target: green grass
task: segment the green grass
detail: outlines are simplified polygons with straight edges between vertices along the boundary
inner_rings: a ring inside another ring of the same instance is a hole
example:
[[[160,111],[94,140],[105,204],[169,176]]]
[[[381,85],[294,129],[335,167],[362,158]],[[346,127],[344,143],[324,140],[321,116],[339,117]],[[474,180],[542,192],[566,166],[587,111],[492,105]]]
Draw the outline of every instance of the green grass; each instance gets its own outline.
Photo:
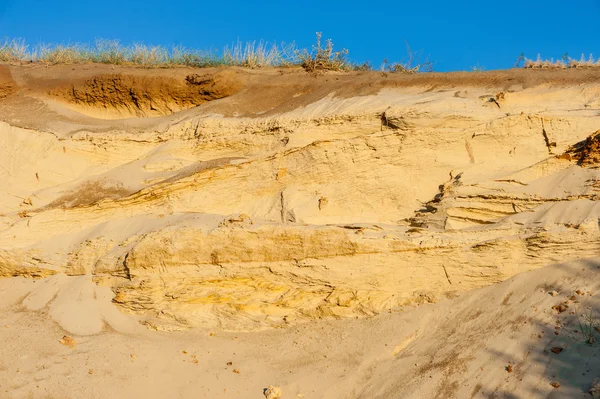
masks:
[[[197,67],[226,66],[236,66],[252,68],[271,67],[288,67],[299,66],[312,73],[320,73],[324,71],[367,71],[373,69],[369,63],[357,64],[349,61],[347,49],[335,50],[331,39],[322,41],[322,34],[318,31],[316,43],[311,50],[297,48],[294,43],[269,43],[263,41],[243,43],[239,41],[219,51],[204,51],[179,47],[150,46],[143,44],[123,45],[117,40],[98,39],[92,44],[40,44],[31,46],[21,39],[6,39],[0,43],[0,63],[19,64],[29,62],[36,62],[48,65],[63,65],[97,63],[116,65],[132,65],[150,68],[165,68],[182,66]],[[382,70],[393,73],[412,73],[426,70],[420,65],[412,65],[414,56],[407,47],[409,54],[408,64],[400,62],[389,64],[385,62]],[[432,65],[427,63],[428,68]]]

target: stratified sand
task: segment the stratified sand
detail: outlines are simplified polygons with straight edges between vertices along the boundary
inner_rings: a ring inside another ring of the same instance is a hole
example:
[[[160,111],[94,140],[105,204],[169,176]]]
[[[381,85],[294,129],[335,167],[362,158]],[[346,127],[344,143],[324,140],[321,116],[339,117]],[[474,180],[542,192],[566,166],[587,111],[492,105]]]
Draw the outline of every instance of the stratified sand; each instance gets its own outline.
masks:
[[[3,346],[0,363],[0,398],[261,397],[269,385],[280,386],[285,398],[376,398],[584,397],[599,373],[595,327],[586,337],[583,315],[589,306],[596,321],[600,242],[600,173],[597,140],[600,104],[599,71],[510,71],[403,76],[362,73],[309,75],[300,70],[189,69],[149,70],[91,65],[51,67],[0,67],[0,267],[0,330]]]

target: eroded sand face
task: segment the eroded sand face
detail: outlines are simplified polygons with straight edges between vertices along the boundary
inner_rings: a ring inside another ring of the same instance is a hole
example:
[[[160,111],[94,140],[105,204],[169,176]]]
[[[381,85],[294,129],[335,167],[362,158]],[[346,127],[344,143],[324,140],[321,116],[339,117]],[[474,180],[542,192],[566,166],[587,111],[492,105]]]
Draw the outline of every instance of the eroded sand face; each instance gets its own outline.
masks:
[[[376,94],[337,99],[333,94],[289,112],[266,118],[228,118],[204,114],[201,107],[133,133],[118,125],[65,127],[50,133],[2,123],[4,191],[2,195],[1,274],[45,276],[57,273],[92,276],[94,281],[111,288],[121,309],[139,314],[156,329],[179,329],[193,326],[216,327],[239,331],[283,326],[316,318],[376,315],[412,303],[429,302],[506,279],[517,273],[557,262],[594,255],[598,252],[599,175],[594,163],[579,166],[571,157],[555,158],[596,130],[600,88],[590,85],[584,88],[539,87],[499,93],[493,89],[465,88],[461,90],[385,89]],[[108,108],[113,91],[104,86],[94,87],[103,100],[100,108]],[[117,110],[126,97],[118,95]]]
[[[110,94],[93,92],[102,103],[86,103],[85,116],[67,95],[55,96],[58,84],[36,69],[11,68],[8,95],[0,104],[4,116],[0,131],[2,189],[0,193],[0,276],[44,277],[33,285],[25,282],[17,304],[31,311],[43,309],[66,331],[79,336],[96,335],[108,327],[129,334],[145,334],[148,330],[206,329],[235,332],[299,327],[318,319],[343,319],[395,313],[413,305],[434,302],[507,279],[519,273],[600,254],[600,172],[593,154],[598,145],[593,137],[582,153],[580,143],[599,129],[600,87],[576,75],[554,76],[544,85],[518,71],[503,80],[494,75],[470,85],[463,75],[411,82],[402,77],[389,80],[378,75],[327,75],[316,78],[295,72],[226,72],[239,86],[231,96],[167,116],[148,115],[153,100],[149,99],[136,111],[121,94],[116,107],[106,99]],[[316,397],[383,397],[399,387],[359,389]],[[98,67],[74,72],[73,82],[89,82]],[[181,86],[191,71],[164,71]],[[181,110],[162,98],[156,114]],[[107,114],[155,116],[113,120],[96,118]],[[395,345],[394,356],[404,352],[414,337]],[[160,72],[125,70],[130,75]],[[446,381],[451,396],[459,389]]]

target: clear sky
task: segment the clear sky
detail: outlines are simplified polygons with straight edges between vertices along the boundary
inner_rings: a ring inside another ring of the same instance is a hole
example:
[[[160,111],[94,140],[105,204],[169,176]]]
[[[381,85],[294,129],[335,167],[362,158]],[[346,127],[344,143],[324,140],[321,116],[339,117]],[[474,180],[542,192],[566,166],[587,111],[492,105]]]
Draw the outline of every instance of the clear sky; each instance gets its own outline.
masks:
[[[374,67],[379,67],[383,59],[399,60],[406,56],[405,41],[415,50],[422,50],[435,64],[435,71],[468,70],[477,65],[489,70],[512,67],[520,53],[534,59],[539,52],[545,58],[559,58],[566,52],[578,59],[582,52],[600,57],[600,0],[541,1],[533,0],[482,0],[448,1],[432,0],[394,1],[344,0],[322,1],[306,0],[300,1],[196,0],[162,1],[152,0],[0,0],[0,37],[23,38],[30,44],[47,43],[93,43],[95,38],[118,39],[124,44],[139,42],[150,45],[179,45],[200,49],[220,49],[237,40],[295,41],[300,47],[311,47],[316,31],[322,31],[325,38],[331,38],[337,48],[347,48],[351,59],[358,62],[371,61]]]

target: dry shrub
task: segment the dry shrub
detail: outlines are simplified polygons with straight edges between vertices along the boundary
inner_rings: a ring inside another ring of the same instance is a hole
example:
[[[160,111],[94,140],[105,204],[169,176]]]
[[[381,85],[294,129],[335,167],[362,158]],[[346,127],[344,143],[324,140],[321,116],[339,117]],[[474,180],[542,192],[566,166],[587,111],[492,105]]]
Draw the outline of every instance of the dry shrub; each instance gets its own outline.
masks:
[[[580,59],[576,59],[569,57],[567,53],[560,60],[548,59],[543,59],[539,53],[536,59],[529,59],[522,54],[516,59],[515,68],[522,64],[523,67],[529,69],[556,69],[579,68],[583,68],[600,67],[600,60],[595,60],[591,54],[587,58],[583,53]]]
[[[317,41],[315,46],[314,44],[311,53],[306,49],[295,51],[300,61],[300,65],[308,72],[315,73],[321,71],[341,71],[350,70],[351,66],[347,59],[348,52],[347,48],[340,51],[334,51],[334,46],[331,39],[326,39],[324,47],[321,42],[322,36],[322,32],[316,32]]]
[[[390,63],[385,59],[380,71],[384,72],[413,74],[419,72],[429,72],[433,71],[433,63],[426,58],[421,63],[422,51],[416,52],[412,51],[408,43],[405,41],[407,54],[407,58],[402,61]]]
[[[23,39],[14,39],[10,40],[7,38],[1,46],[0,44],[0,62],[11,63],[19,63],[28,59],[28,46]]]

